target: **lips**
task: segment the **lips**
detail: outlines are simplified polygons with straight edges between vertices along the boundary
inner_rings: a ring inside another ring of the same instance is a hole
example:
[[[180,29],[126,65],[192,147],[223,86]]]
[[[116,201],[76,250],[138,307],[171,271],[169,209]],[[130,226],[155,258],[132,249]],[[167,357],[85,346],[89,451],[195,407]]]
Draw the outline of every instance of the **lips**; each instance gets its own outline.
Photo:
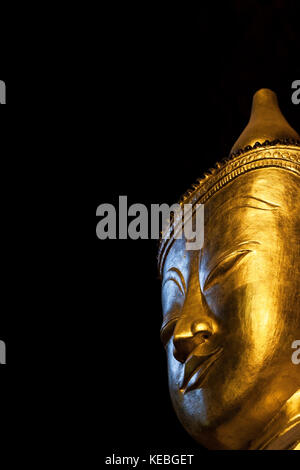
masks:
[[[193,355],[186,361],[184,369],[184,376],[180,388],[180,392],[186,393],[197,388],[200,388],[210,369],[215,362],[220,356],[222,354],[223,348],[219,348],[211,353],[204,356],[195,354]]]

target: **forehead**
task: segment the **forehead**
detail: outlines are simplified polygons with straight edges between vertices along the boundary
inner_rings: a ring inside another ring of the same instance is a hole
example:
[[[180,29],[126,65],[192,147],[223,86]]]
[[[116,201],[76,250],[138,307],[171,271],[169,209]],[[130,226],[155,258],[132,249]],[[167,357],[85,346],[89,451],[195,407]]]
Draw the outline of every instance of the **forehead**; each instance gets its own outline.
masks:
[[[252,241],[257,241],[270,250],[272,246],[279,247],[284,241],[289,239],[291,227],[291,221],[299,226],[300,200],[300,180],[298,176],[281,169],[271,168],[252,172],[241,176],[210,199],[205,205],[204,258],[215,256],[220,256],[241,243]],[[176,265],[182,272],[186,272],[191,261],[197,256],[197,252],[186,250],[185,238],[181,240],[175,240],[166,258],[163,272],[164,276],[172,266]],[[288,219],[289,223],[285,223]]]
[[[293,210],[295,200],[299,202],[300,180],[299,176],[287,171],[276,168],[264,168],[240,176],[210,199],[206,206],[206,211],[210,216],[214,212],[220,212],[227,211],[236,206],[240,206],[242,202],[248,202],[247,199],[257,200],[256,207],[261,210],[269,208],[265,205],[258,204],[262,201],[270,204],[270,209],[272,205],[278,206],[283,210],[289,212]]]

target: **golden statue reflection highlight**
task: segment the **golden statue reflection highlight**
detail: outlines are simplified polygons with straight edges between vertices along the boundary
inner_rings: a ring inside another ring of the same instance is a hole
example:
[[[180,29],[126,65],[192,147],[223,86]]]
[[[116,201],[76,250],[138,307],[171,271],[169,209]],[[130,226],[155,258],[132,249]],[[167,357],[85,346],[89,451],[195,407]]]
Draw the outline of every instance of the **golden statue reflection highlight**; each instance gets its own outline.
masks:
[[[200,443],[210,449],[295,449],[300,447],[300,367],[291,361],[293,340],[300,339],[300,137],[289,125],[280,112],[275,94],[271,90],[262,89],[255,94],[249,123],[234,147],[229,158],[213,170],[184,197],[181,204],[205,204],[205,236],[203,249],[196,251],[186,251],[186,241],[177,239],[162,240],[159,253],[159,265],[162,278],[162,292],[163,322],[161,337],[167,351],[169,384],[172,402],[179,419],[187,431]]]

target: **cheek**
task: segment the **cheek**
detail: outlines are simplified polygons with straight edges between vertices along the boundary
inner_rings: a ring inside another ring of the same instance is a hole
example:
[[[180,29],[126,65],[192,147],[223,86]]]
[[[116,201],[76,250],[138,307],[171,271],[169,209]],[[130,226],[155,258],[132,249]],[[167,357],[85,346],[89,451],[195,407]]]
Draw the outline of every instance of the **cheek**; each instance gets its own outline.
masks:
[[[169,386],[170,390],[175,391],[173,392],[179,391],[181,380],[182,368],[182,364],[175,359],[173,353],[173,344],[172,339],[171,339],[168,344],[166,350],[167,354],[168,372]]]
[[[233,396],[238,396],[254,383],[266,365],[272,363],[273,365],[277,363],[276,357],[281,350],[281,343],[279,331],[282,327],[280,326],[281,318],[274,305],[273,299],[266,295],[269,290],[267,286],[251,283],[237,289],[225,289],[225,283],[222,288],[216,287],[208,302],[211,308],[219,319],[222,329],[222,342],[224,346],[224,355],[215,371],[217,378],[212,373],[210,385],[213,389],[217,381],[225,401],[230,401]]]
[[[272,349],[281,336],[284,328],[282,312],[284,295],[280,292],[280,284],[277,280],[283,276],[271,276],[270,263],[264,263],[264,256],[253,256],[250,260],[234,272],[221,283],[213,287],[205,296],[209,307],[221,324],[224,339],[230,349],[234,349],[238,352],[247,349],[248,353],[260,356],[267,354],[267,349]],[[273,267],[273,272],[279,268]]]

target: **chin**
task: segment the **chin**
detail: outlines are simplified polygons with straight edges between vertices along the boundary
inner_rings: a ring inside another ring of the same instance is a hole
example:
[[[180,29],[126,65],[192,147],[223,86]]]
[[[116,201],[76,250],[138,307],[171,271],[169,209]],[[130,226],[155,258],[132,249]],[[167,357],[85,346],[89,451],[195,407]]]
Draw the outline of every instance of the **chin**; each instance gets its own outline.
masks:
[[[207,407],[199,408],[199,403],[194,403],[195,406],[187,408],[175,409],[178,418],[184,428],[196,442],[210,450],[239,450],[246,449],[249,441],[249,433],[244,437],[242,436],[236,437],[235,427],[233,423],[231,434],[231,420],[234,424],[234,418],[238,413],[238,406],[236,412],[237,413],[232,413],[232,409],[217,410],[218,404],[213,402],[207,404]],[[226,426],[226,433],[224,433],[224,429]],[[253,433],[253,438],[256,436]]]

